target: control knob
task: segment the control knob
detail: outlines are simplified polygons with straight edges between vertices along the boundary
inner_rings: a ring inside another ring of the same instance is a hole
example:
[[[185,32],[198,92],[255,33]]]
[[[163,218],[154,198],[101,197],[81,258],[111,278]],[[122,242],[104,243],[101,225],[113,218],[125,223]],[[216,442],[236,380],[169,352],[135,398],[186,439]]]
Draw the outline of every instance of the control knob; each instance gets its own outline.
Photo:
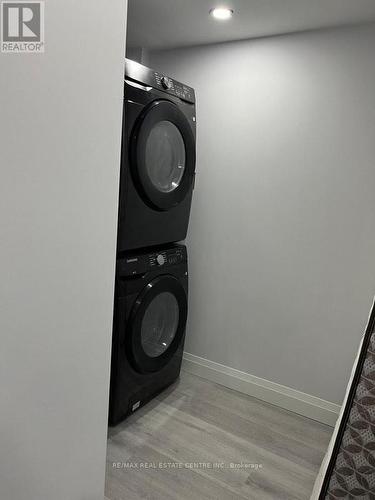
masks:
[[[158,256],[157,254],[156,260],[158,265],[160,266],[164,265],[166,261],[165,257],[161,254],[159,254]]]
[[[171,89],[172,85],[172,80],[169,78],[165,76],[164,75],[161,79],[161,83],[163,87],[163,88],[167,89]]]

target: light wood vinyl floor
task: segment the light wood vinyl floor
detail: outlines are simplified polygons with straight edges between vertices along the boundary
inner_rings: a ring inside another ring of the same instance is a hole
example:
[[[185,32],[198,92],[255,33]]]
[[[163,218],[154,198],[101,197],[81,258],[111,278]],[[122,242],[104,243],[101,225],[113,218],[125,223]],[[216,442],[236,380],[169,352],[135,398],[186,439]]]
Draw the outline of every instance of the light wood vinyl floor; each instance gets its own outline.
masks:
[[[308,500],[322,459],[332,432],[331,428],[182,371],[180,380],[117,427],[109,429],[107,460],[106,496],[108,500],[243,500]]]

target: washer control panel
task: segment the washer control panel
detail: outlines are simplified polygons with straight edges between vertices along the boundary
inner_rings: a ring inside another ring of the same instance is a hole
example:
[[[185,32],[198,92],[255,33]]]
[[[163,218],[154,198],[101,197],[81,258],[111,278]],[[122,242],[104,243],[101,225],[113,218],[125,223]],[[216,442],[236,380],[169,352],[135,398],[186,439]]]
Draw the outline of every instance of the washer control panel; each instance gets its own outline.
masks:
[[[149,255],[149,263],[151,268],[160,267],[167,265],[175,265],[184,260],[184,253],[180,247],[175,248],[166,250]]]
[[[182,245],[176,245],[172,247],[149,253],[147,252],[139,254],[131,254],[118,260],[117,265],[117,271],[120,275],[129,276],[143,274],[157,269],[177,265],[187,260],[186,248]]]

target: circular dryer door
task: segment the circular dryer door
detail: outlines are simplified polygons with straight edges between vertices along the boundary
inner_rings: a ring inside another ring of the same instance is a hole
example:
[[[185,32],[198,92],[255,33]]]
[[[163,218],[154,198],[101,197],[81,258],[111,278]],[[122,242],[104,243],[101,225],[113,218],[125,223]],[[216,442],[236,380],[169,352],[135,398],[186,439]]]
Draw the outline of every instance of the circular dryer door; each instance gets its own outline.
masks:
[[[138,190],[145,202],[153,208],[159,210],[168,210],[177,205],[184,199],[193,182],[195,166],[195,139],[190,125],[184,113],[172,102],[165,100],[158,100],[150,104],[141,115],[136,124],[131,139],[131,165],[133,177]]]
[[[184,289],[178,279],[169,275],[164,275],[158,277],[150,282],[137,297],[128,322],[126,335],[128,356],[136,370],[142,372],[154,372],[159,370],[168,363],[178,348],[184,335],[187,316],[187,297]]]

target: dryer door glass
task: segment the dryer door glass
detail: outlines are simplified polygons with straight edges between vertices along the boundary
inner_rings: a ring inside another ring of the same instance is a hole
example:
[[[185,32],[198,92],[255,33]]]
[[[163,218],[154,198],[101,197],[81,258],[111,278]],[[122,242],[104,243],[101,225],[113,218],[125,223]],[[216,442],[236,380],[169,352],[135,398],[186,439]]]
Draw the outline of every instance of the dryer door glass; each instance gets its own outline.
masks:
[[[144,313],[141,329],[141,340],[142,346],[146,354],[151,357],[156,357],[161,355],[164,351],[168,349],[176,334],[179,320],[179,310],[178,303],[174,295],[169,292],[162,292],[153,299]]]
[[[194,122],[189,120],[187,115],[174,103],[164,100],[159,100],[151,103],[140,115],[132,132],[130,142],[131,170],[135,185],[139,194],[143,201],[154,209],[162,211],[171,209],[181,203],[192,188],[195,174],[195,149]]]
[[[164,120],[157,123],[150,132],[146,144],[145,159],[147,172],[154,187],[163,193],[168,193],[176,189],[179,185],[184,173],[185,167],[185,148],[183,138],[178,128],[171,122]]]

